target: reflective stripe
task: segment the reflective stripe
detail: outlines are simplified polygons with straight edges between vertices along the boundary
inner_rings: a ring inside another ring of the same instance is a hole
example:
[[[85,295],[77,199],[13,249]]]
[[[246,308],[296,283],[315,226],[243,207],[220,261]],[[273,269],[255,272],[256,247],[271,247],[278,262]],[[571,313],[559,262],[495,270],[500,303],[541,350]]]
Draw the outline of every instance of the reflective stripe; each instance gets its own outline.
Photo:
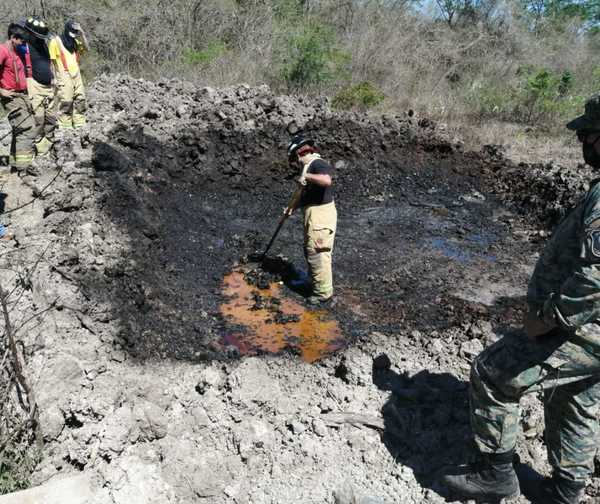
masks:
[[[9,156],[9,162],[11,166],[18,167],[22,167],[26,168],[30,166],[34,159],[34,155],[30,154],[17,154]]]
[[[69,73],[69,68],[67,63],[65,53],[64,55],[64,50],[62,42],[59,42],[59,48],[61,61],[65,72]]]
[[[53,143],[45,137],[40,140],[40,141],[36,142],[35,147],[38,155],[43,155],[49,152],[52,147]]]
[[[73,125],[75,128],[84,126],[86,123],[86,118],[84,115],[78,114],[74,114],[73,117]]]
[[[74,125],[73,124],[74,120],[70,117],[72,116],[65,115],[58,117],[58,124],[59,128],[66,129],[73,129]]]

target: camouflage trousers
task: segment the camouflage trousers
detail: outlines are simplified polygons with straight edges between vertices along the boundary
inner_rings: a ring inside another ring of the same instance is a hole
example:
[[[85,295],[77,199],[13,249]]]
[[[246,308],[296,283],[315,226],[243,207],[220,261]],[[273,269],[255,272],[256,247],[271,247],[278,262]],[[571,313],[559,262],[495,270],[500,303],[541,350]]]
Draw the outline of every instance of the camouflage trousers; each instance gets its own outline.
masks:
[[[600,425],[598,418],[600,407],[600,334],[597,346],[588,344],[595,338],[568,337],[557,330],[535,342],[530,341],[522,332],[508,335],[485,350],[476,358],[472,365],[470,394],[471,420],[476,445],[483,453],[503,453],[514,449],[518,435],[520,415],[519,399],[526,393],[542,392],[545,411],[545,437],[549,461],[556,475],[573,481],[585,481],[594,470],[594,459],[598,446]]]

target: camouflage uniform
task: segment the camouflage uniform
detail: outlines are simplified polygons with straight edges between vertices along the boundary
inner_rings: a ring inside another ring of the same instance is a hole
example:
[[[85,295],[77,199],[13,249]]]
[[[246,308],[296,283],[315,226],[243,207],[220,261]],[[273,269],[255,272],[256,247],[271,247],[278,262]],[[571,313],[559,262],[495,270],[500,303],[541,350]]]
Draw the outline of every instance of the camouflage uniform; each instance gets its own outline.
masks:
[[[481,353],[473,363],[471,375],[471,421],[477,447],[484,453],[504,453],[515,449],[520,414],[519,399],[524,394],[543,390],[544,396],[546,428],[545,436],[550,462],[556,475],[568,480],[582,482],[591,474],[598,441],[600,398],[600,324],[600,261],[600,182],[594,181],[588,193],[558,226],[539,259],[529,285],[527,298],[530,309],[538,314],[553,330],[532,342],[522,333],[507,336]]]

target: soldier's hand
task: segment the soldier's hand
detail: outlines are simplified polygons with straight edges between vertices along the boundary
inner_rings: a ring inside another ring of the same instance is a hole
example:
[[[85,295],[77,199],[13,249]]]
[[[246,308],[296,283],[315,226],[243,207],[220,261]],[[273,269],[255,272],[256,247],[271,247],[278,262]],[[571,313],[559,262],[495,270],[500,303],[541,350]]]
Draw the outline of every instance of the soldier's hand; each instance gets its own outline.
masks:
[[[547,324],[544,320],[539,317],[537,313],[533,311],[529,311],[526,316],[524,321],[524,325],[525,331],[529,339],[534,340],[534,341],[545,334],[549,333],[554,327]]]
[[[304,186],[308,185],[305,177],[300,177],[297,181],[299,185]]]

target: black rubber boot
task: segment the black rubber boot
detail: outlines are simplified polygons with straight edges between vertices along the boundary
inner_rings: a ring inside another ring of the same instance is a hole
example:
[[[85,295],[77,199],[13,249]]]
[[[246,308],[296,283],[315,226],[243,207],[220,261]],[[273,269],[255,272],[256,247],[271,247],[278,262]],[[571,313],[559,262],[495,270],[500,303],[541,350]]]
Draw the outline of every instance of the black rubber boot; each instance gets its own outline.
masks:
[[[579,504],[585,488],[585,483],[565,479],[558,477],[554,477],[546,480],[542,483],[542,498],[539,500],[545,504]]]
[[[440,479],[440,483],[448,489],[453,496],[465,499],[473,499],[481,503],[498,503],[504,498],[516,496],[520,493],[519,483],[513,465],[513,451],[501,454],[480,454],[476,462],[456,468],[445,473]]]

